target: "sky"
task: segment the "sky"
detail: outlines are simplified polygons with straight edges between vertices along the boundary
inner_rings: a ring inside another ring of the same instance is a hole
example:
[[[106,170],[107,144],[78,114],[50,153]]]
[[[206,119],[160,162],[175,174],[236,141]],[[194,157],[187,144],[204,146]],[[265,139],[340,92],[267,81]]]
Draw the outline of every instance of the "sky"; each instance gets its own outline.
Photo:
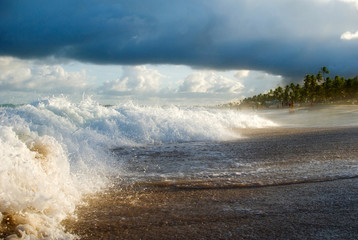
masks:
[[[85,94],[104,104],[115,104],[125,101],[132,101],[144,104],[206,104],[213,105],[237,100],[292,82],[301,82],[306,73],[317,73],[322,66],[328,67],[332,74],[350,77],[358,75],[358,0],[144,0],[81,0],[75,1],[71,0],[0,0],[0,103],[23,103],[50,96],[64,95],[75,100],[80,100]]]

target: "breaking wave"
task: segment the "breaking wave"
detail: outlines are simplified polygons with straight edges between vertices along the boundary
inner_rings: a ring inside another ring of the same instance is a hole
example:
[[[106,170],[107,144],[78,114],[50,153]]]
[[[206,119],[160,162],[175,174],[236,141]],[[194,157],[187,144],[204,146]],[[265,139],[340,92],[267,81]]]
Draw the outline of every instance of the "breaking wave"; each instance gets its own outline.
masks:
[[[31,104],[16,106],[0,106],[0,152],[1,156],[0,177],[0,238],[6,237],[10,239],[72,239],[76,237],[65,231],[61,224],[63,220],[74,215],[76,205],[80,204],[83,194],[95,192],[108,184],[108,176],[120,175],[120,170],[111,149],[121,146],[135,146],[143,144],[154,144],[193,141],[212,141],[231,140],[240,137],[230,129],[237,128],[254,128],[276,126],[273,122],[264,119],[253,113],[245,113],[234,111],[199,108],[161,107],[153,107],[141,106],[129,103],[118,106],[104,107],[89,98],[79,103],[72,103],[64,97],[54,97],[38,101]]]

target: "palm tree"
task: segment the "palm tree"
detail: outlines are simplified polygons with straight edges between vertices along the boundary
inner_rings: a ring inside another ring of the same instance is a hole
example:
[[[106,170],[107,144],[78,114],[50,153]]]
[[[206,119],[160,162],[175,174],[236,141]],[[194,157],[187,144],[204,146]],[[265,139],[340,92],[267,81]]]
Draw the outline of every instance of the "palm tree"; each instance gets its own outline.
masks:
[[[324,77],[324,74],[329,74],[330,72],[327,67],[323,66],[321,69],[322,74]]]

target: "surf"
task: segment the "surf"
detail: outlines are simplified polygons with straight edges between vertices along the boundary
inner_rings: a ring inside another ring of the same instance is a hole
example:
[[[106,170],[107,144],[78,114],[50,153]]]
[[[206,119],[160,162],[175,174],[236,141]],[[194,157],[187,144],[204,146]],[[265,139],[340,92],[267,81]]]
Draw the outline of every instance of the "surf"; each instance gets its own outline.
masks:
[[[117,106],[105,107],[88,97],[77,103],[71,102],[65,97],[50,97],[29,104],[17,105],[3,105],[0,109],[0,153],[2,161],[0,168],[0,231],[3,237],[10,239],[24,238],[39,239],[45,238],[54,239],[73,239],[77,236],[67,233],[61,223],[66,218],[75,218],[75,209],[82,201],[83,195],[95,193],[111,184],[110,179],[121,176],[122,172],[118,158],[113,152],[114,148],[168,143],[210,141],[224,141],[236,139],[241,137],[232,129],[251,127],[255,128],[276,126],[274,122],[265,119],[254,113],[244,113],[226,110],[202,108],[169,106],[170,107],[148,106],[142,106],[131,103],[125,103]]]

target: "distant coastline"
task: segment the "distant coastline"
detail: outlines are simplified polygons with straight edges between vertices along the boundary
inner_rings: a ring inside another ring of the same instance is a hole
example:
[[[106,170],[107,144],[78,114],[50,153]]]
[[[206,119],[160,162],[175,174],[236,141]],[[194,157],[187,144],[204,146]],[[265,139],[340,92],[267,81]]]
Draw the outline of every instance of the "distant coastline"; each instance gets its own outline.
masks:
[[[329,102],[309,103],[296,103],[292,105],[287,104],[283,104],[279,102],[275,103],[265,103],[261,104],[256,102],[244,103],[240,102],[236,103],[229,103],[221,105],[220,108],[223,108],[237,110],[249,110],[282,109],[303,109],[305,108],[312,109],[324,107],[337,106],[357,106],[358,108],[358,100],[356,99],[348,99],[350,100],[336,101]]]
[[[317,105],[353,105],[358,104],[358,76],[347,79],[337,75],[333,78],[329,77],[330,72],[326,67],[322,67],[317,74],[308,74],[304,77],[302,86],[299,84],[292,83],[283,87],[280,86],[273,90],[246,98],[243,99],[237,102],[233,102],[221,105],[220,107],[235,109],[262,109],[285,108],[305,107]]]

